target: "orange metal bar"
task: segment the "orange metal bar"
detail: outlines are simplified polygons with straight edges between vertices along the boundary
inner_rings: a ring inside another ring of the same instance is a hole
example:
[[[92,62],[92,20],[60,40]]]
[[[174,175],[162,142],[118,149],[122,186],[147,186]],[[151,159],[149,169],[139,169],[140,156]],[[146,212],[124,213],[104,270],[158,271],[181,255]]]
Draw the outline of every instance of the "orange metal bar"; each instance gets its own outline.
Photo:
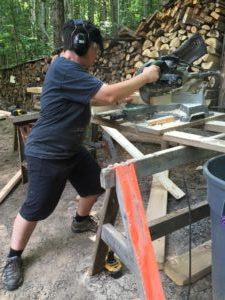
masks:
[[[147,223],[145,212],[141,195],[137,180],[135,168],[133,164],[123,164],[115,167],[116,175],[117,190],[122,200],[123,214],[125,214],[126,225],[137,266],[140,275],[140,279],[145,300],[164,300],[165,298],[156,261],[152,242]]]

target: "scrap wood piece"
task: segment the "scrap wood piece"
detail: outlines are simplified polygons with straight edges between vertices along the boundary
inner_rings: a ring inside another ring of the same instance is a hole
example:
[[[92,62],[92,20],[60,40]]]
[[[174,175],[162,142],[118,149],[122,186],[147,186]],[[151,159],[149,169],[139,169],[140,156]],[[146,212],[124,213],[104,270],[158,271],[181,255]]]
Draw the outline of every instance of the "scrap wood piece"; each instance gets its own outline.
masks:
[[[211,241],[208,241],[193,249],[192,250],[192,263],[191,267],[192,271],[191,278],[191,283],[195,282],[206,275],[211,271]],[[178,285],[185,285],[189,283],[189,251],[179,256],[169,258],[165,265],[164,271],[170,279],[171,279]]]
[[[5,117],[10,116],[11,116],[11,112],[3,110],[0,110],[0,115],[3,116],[7,116]]]
[[[162,172],[154,175],[154,176],[161,184],[174,198],[178,200],[179,199],[183,198],[185,195],[185,193],[169,178],[167,174],[167,177],[164,172]]]
[[[3,188],[0,192],[0,203],[4,201],[4,200],[15,186],[20,182],[22,178],[22,173],[20,169],[10,180]]]
[[[42,92],[42,87],[28,87],[27,89],[27,93],[41,94]]]
[[[184,145],[211,150],[217,151],[220,152],[225,153],[225,141],[220,139],[224,137],[225,133],[223,133],[209,137],[204,137],[200,135],[188,133],[177,131],[171,131],[167,133],[164,133],[163,138],[165,140],[179,143]]]
[[[210,121],[206,122],[204,127],[205,129],[205,130],[217,132],[225,132],[225,122],[223,121],[218,121],[214,120],[216,121]]]
[[[152,125],[158,125],[162,124],[176,121],[176,118],[173,116],[163,116],[165,117],[161,117],[154,119],[148,120],[146,121],[148,125],[154,126]]]
[[[149,222],[155,219],[165,216],[167,213],[167,205],[168,193],[166,189],[162,186],[158,179],[161,175],[165,178],[168,178],[168,174],[169,174],[168,170],[156,174],[159,176],[153,175],[150,193],[148,204],[146,212],[147,221]],[[153,245],[157,263],[160,270],[164,269],[163,268],[164,263],[165,259],[165,247],[166,237],[164,236],[154,241],[153,240]]]
[[[134,158],[140,158],[144,157],[144,154],[139,150],[127,139],[120,133],[117,129],[106,126],[100,126],[119,144]],[[157,178],[161,181],[160,182],[171,195],[177,199],[181,198],[185,195],[183,191],[178,187],[167,177],[163,176],[163,174],[162,174]]]

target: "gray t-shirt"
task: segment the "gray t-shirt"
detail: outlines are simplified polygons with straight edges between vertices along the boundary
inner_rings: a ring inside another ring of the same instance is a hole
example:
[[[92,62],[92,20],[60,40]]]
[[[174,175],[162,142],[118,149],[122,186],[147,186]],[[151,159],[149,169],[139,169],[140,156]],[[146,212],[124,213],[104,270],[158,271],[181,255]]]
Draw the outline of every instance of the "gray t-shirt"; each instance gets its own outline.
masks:
[[[76,154],[83,141],[85,134],[85,130],[90,121],[90,100],[98,91],[104,83],[90,74],[80,65],[72,61],[61,57],[57,57],[50,66],[45,78],[41,100],[41,108],[40,117],[35,124],[30,133],[27,140],[25,150],[25,155],[42,158],[51,159],[64,159],[69,158]]]

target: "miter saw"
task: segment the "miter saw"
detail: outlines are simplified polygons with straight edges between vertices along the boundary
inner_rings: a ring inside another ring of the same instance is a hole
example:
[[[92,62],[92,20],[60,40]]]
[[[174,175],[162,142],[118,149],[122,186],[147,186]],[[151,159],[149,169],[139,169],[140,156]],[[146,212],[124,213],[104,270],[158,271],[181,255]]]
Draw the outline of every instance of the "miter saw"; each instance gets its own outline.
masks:
[[[159,116],[167,115],[171,113],[183,121],[191,121],[193,116],[208,116],[208,110],[203,101],[196,103],[188,103],[188,99],[184,103],[181,99],[180,103],[173,103],[165,105],[151,105],[150,102],[151,98],[173,93],[180,93],[181,97],[185,97],[184,91],[186,93],[186,97],[194,100],[196,94],[198,97],[204,97],[202,90],[201,92],[203,82],[209,81],[209,78],[215,77],[220,75],[220,71],[214,71],[204,70],[199,68],[199,72],[189,72],[190,67],[193,63],[195,61],[207,53],[207,49],[203,39],[200,34],[197,33],[193,35],[176,50],[172,53],[168,55],[162,56],[157,60],[152,60],[143,65],[137,72],[138,75],[143,72],[144,68],[152,65],[156,65],[160,67],[160,78],[155,82],[146,84],[139,90],[141,98],[146,104],[138,105],[132,104],[128,104],[118,113],[111,116],[112,119],[125,118],[123,119],[132,120],[148,119]]]

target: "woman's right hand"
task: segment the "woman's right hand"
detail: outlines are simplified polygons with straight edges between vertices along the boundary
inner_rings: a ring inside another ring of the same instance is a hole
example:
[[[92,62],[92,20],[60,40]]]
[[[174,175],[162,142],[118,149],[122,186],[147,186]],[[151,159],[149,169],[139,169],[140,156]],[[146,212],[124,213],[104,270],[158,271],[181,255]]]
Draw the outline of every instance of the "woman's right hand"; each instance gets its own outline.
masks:
[[[158,80],[160,76],[160,67],[155,65],[150,65],[152,66],[146,67],[143,69],[143,74],[145,77],[146,83],[149,83],[154,82]]]

